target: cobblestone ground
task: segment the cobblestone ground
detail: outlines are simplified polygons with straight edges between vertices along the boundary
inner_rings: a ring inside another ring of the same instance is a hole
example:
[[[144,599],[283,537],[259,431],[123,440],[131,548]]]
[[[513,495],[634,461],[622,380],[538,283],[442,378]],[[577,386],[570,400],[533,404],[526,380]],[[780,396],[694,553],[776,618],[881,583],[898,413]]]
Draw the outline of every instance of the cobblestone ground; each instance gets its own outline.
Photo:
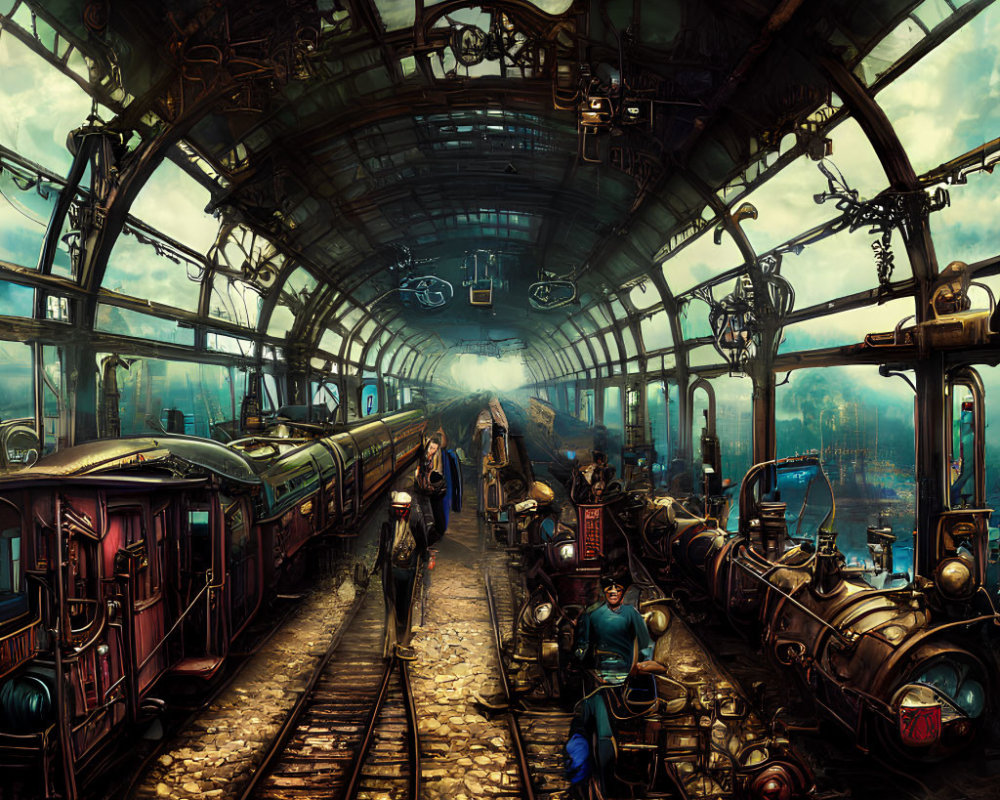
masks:
[[[303,690],[318,659],[323,655],[355,597],[352,569],[346,566],[316,582],[299,608],[285,624],[245,666],[233,684],[174,741],[172,747],[150,766],[134,793],[135,798],[168,798],[172,800],[239,797],[243,785],[263,758],[268,746]],[[370,545],[361,555],[369,565],[374,559],[374,548]]]
[[[477,525],[474,506],[453,519],[439,550],[427,597],[424,625],[415,627],[412,644],[418,656],[411,666],[411,683],[420,718],[423,800],[460,800],[518,794],[519,781],[516,761],[511,752],[510,735],[505,718],[487,719],[473,706],[474,692],[485,697],[502,691],[491,622],[486,601]],[[419,612],[414,619],[419,624]]]

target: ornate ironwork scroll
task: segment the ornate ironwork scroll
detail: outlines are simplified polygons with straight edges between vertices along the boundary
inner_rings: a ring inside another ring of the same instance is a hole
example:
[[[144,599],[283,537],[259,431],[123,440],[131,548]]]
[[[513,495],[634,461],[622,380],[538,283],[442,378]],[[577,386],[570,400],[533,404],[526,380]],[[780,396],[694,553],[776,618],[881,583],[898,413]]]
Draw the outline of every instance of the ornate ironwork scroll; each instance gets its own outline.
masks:
[[[779,272],[781,260],[780,254],[772,252],[761,256],[745,273],[738,276],[734,290],[719,300],[715,299],[712,286],[703,286],[693,291],[692,295],[709,305],[709,322],[713,332],[713,345],[730,366],[730,374],[749,373],[749,365],[761,348],[766,330],[776,330],[794,306],[794,291],[791,285]]]
[[[831,225],[825,235],[830,235],[844,229],[853,232],[861,228],[867,228],[869,234],[881,234],[880,240],[873,243],[872,247],[875,258],[880,294],[888,288],[892,276],[894,256],[891,250],[892,230],[898,226],[905,240],[911,236],[917,225],[931,213],[951,205],[948,191],[939,186],[932,194],[922,189],[906,192],[885,191],[869,201],[860,199],[858,191],[850,188],[842,174],[835,166],[831,169],[823,160],[816,164],[828,181],[828,191],[814,195],[815,202],[821,204],[834,199],[836,209],[842,212],[842,217]]]

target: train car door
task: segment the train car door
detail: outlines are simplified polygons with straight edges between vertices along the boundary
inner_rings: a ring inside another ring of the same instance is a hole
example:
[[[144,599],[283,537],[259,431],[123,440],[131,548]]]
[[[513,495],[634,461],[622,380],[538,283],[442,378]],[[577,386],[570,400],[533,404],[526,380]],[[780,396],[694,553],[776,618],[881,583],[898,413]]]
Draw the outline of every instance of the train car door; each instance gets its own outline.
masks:
[[[130,657],[136,697],[141,697],[167,667],[167,653],[162,643],[166,630],[162,585],[166,526],[166,503],[150,508],[141,504],[122,504],[108,505],[108,536],[117,546],[114,562],[114,573],[122,591]]]
[[[343,527],[349,526],[355,522],[360,512],[360,463],[356,445],[350,434],[345,433],[336,436],[333,440],[340,450],[342,468],[341,493],[343,519]]]
[[[224,607],[219,596],[225,587],[226,567],[223,548],[218,545],[222,539],[221,509],[216,494],[207,491],[203,497],[191,498],[184,509],[180,525],[180,537],[178,557],[178,613],[182,620],[181,644],[184,656],[172,669],[173,673],[207,678],[214,674],[223,661],[227,648]]]
[[[221,505],[224,520],[227,569],[226,595],[230,616],[230,640],[236,637],[260,606],[263,591],[262,578],[262,563],[259,532],[252,519],[248,499],[242,496],[233,498],[223,496]]]
[[[337,462],[326,444],[322,442],[310,449],[319,469],[321,488],[319,516],[317,518],[317,531],[326,531],[337,523],[339,516],[339,486]]]

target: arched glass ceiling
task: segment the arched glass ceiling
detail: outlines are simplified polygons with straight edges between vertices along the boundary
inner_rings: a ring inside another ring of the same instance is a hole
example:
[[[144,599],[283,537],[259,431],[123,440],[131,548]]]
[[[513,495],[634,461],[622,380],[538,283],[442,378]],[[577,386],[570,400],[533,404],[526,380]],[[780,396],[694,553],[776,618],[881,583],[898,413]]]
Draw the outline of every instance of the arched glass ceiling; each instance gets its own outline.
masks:
[[[758,216],[740,224],[757,256],[836,216],[834,205],[811,202],[827,183],[805,150],[817,151],[809,135],[832,140],[832,161],[862,198],[871,198],[889,183],[874,150],[840,97],[816,98],[809,129],[783,130],[779,143],[744,126],[751,114],[751,77],[734,98],[718,97],[735,119],[719,117],[691,147],[685,174],[659,176],[639,204],[635,176],[615,166],[577,164],[576,119],[551,108],[551,88],[503,107],[450,107],[420,70],[385,71],[378,58],[359,58],[356,72],[340,76],[336,57],[315,66],[326,81],[287,83],[260,114],[214,112],[193,126],[188,140],[168,157],[148,179],[130,209],[136,219],[113,244],[95,305],[95,328],[103,333],[245,357],[256,343],[274,346],[291,334],[297,346],[325,351],[322,359],[416,374],[429,370],[445,342],[417,355],[425,340],[396,344],[381,326],[392,313],[402,313],[401,331],[417,325],[445,330],[457,316],[421,319],[396,303],[372,303],[394,284],[380,249],[391,240],[423,247],[460,286],[456,254],[481,238],[523,246],[524,263],[574,277],[585,297],[568,323],[524,309],[523,297],[499,297],[496,307],[525,338],[550,325],[559,328],[558,356],[542,345],[531,351],[546,361],[545,378],[590,370],[612,375],[654,353],[650,368],[664,368],[664,349],[704,346],[708,306],[698,299],[684,303],[683,340],[673,341],[678,322],[671,300],[700,285],[717,299],[730,292],[745,255],[727,229],[715,245],[716,224],[749,200]],[[922,53],[964,9],[933,2],[890,10],[867,10],[864,30],[856,5],[833,3],[827,12],[802,9],[816,34],[837,45],[844,65],[862,80],[885,111],[918,173],[995,140],[1000,120],[992,96],[998,11],[992,5],[939,46]],[[75,81],[14,38],[11,26],[0,35],[9,113],[1,124],[0,259],[29,271],[36,267],[45,229],[70,163],[63,141],[90,111],[90,98]],[[878,286],[869,234],[843,231],[785,254],[780,268],[797,292],[793,313],[782,351],[824,331],[819,305]],[[952,205],[929,216],[939,261],[989,259],[997,253],[983,220],[994,218],[998,197],[990,175],[973,171],[965,183],[948,184]],[[66,246],[57,252],[50,272],[63,283],[41,285],[20,271],[5,271],[5,315],[64,324],[81,289]],[[838,340],[849,335],[848,325],[888,326],[907,299],[878,304],[873,296],[825,321]],[[665,13],[640,31],[663,44],[679,21]],[[386,13],[405,28],[414,5],[387,2]],[[908,279],[909,267],[897,233],[894,281]],[[29,103],[28,85],[51,98],[46,115]],[[22,2],[14,19],[24,33],[35,24]],[[337,112],[357,103],[357,127]],[[985,148],[980,164],[992,163],[997,148]],[[786,56],[767,52],[763,61],[781,63]],[[701,349],[689,361],[709,364]],[[419,85],[425,100],[406,94]],[[803,86],[816,77],[803,68]],[[932,189],[947,175],[926,182]]]

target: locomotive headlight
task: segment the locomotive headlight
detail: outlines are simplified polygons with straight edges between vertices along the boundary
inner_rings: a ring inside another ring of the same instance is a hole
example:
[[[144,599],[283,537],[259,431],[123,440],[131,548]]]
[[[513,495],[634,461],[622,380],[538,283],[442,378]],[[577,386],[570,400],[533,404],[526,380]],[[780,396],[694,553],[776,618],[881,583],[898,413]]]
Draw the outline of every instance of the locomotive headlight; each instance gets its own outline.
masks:
[[[574,542],[563,542],[556,547],[556,557],[558,562],[565,565],[575,560],[576,554],[576,546]]]
[[[967,599],[975,592],[974,561],[970,556],[959,556],[943,560],[938,566],[935,572],[935,584],[942,595],[949,600],[960,600]]]
[[[792,800],[797,794],[793,779],[783,765],[775,764],[764,769],[753,779],[751,787],[751,797],[761,800]]]
[[[552,603],[545,602],[536,606],[533,611],[533,615],[537,624],[542,624],[551,617],[553,609]]]

